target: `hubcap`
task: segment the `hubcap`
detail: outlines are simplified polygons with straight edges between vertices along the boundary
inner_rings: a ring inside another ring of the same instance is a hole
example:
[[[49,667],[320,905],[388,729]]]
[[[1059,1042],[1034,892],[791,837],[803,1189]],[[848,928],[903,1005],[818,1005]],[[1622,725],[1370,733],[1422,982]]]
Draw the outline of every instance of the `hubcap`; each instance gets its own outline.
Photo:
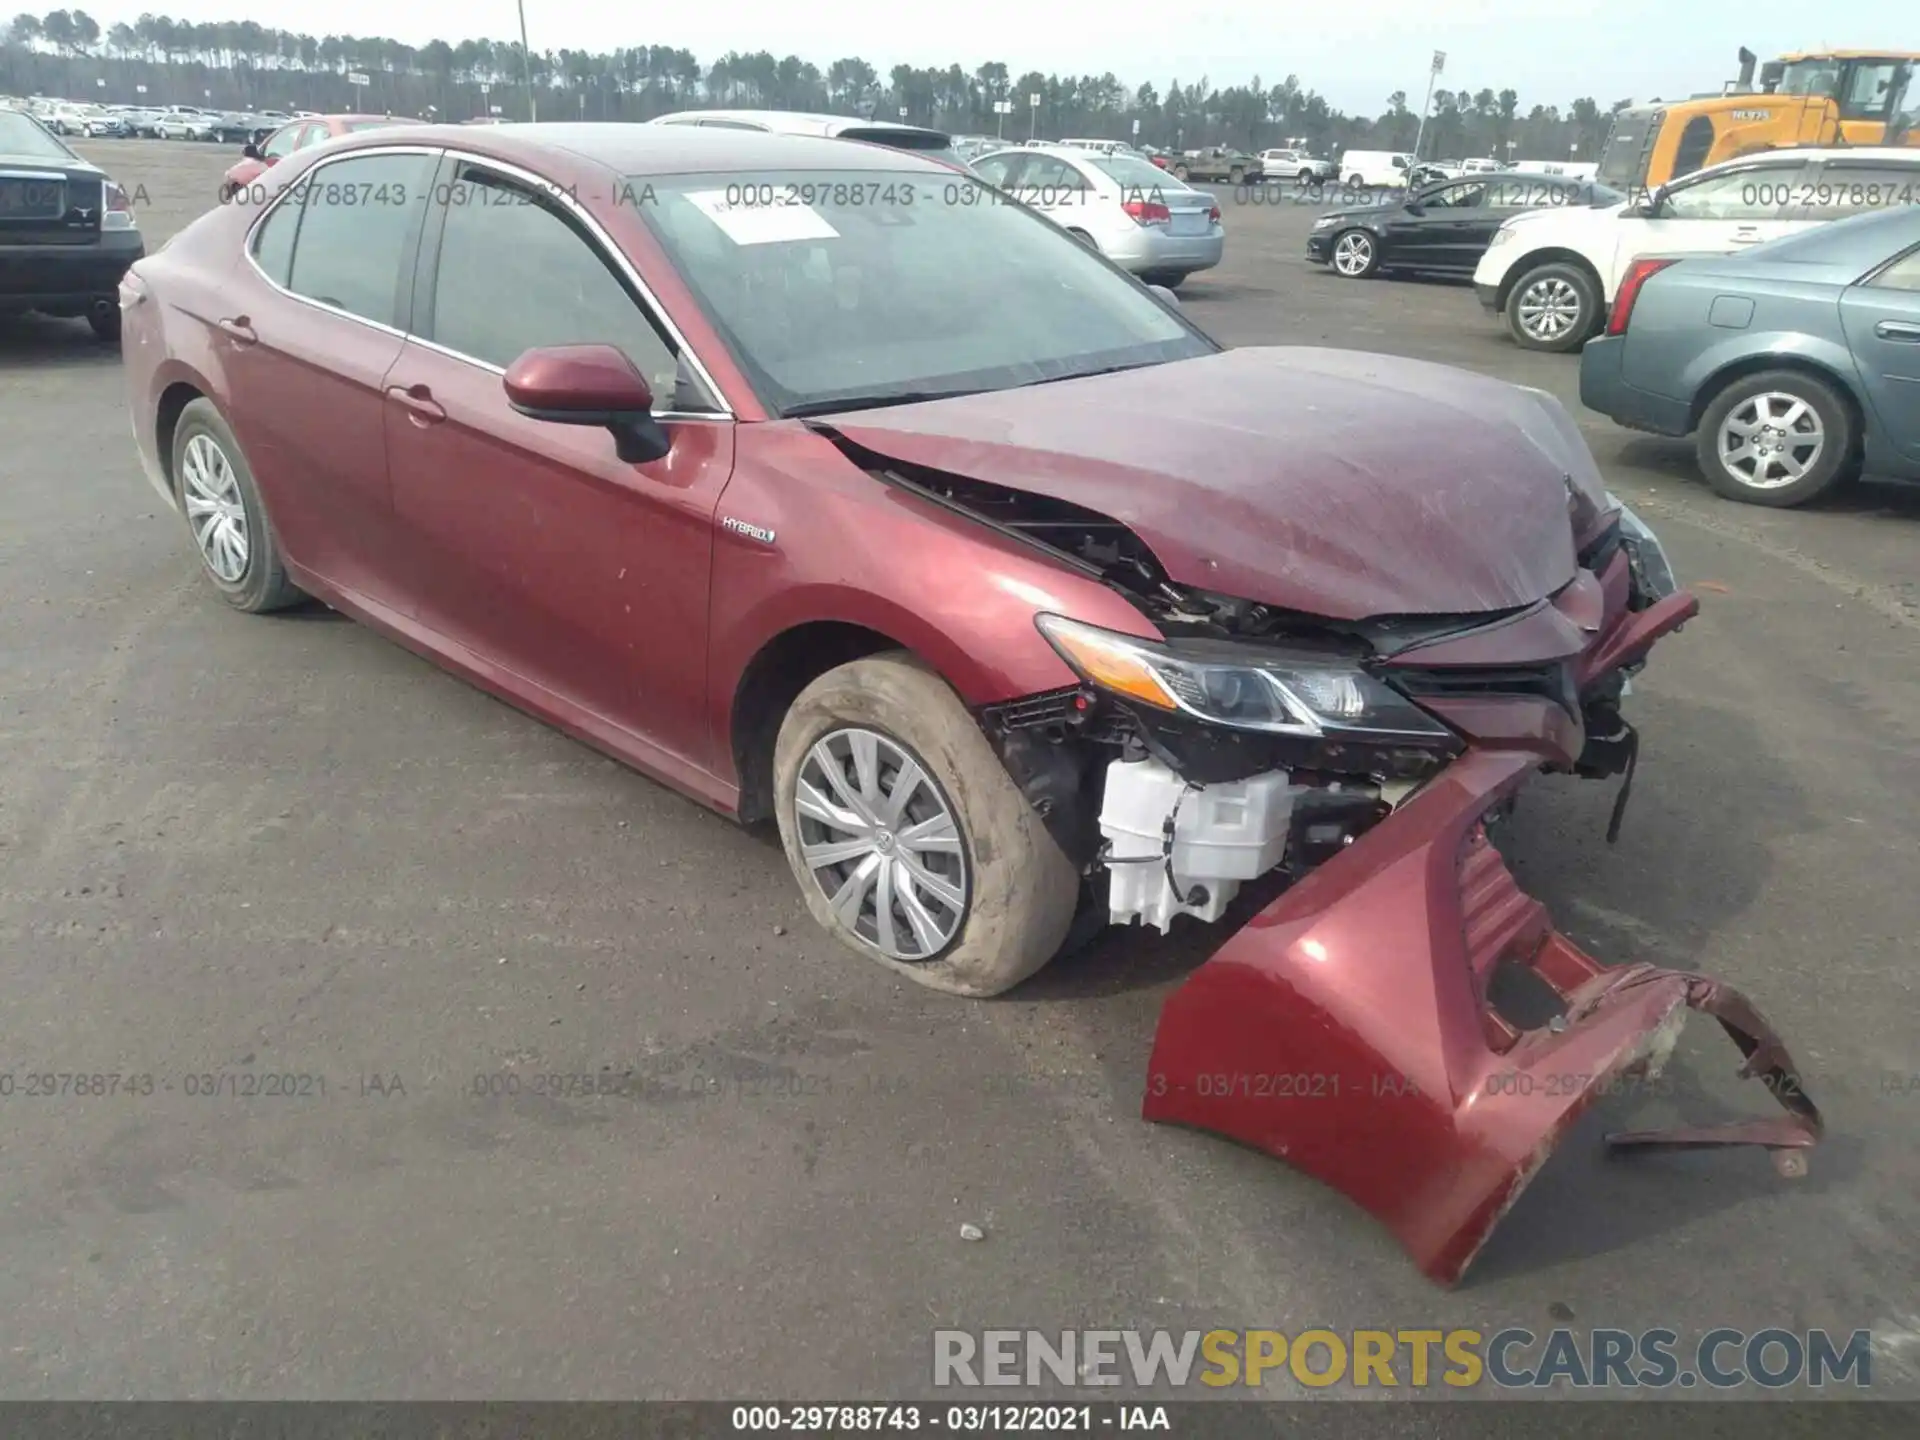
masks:
[[[1815,410],[1804,400],[1785,392],[1768,392],[1747,399],[1736,406],[1722,423],[1716,441],[1722,466],[1739,482],[1753,489],[1766,490],[1784,487],[1800,480],[1819,459],[1825,447],[1824,428]]]
[[[885,736],[861,727],[831,731],[812,746],[798,772],[793,799],[803,861],[841,923],[862,941],[897,961],[920,962],[932,959],[950,944],[965,918],[968,902],[968,874],[959,829],[950,805],[934,781],[902,746]]]
[[[234,469],[215,439],[203,433],[190,437],[182,461],[182,494],[187,517],[205,565],[221,582],[238,583],[247,572],[250,550],[246,513]]]
[[[1335,247],[1334,256],[1335,267],[1344,275],[1355,276],[1365,273],[1372,260],[1372,246],[1367,237],[1356,233],[1351,233],[1340,238]]]
[[[1551,277],[1530,284],[1519,297],[1518,310],[1521,327],[1530,337],[1542,340],[1560,339],[1569,333],[1578,321],[1582,307],[1579,293],[1569,281],[1559,277]]]

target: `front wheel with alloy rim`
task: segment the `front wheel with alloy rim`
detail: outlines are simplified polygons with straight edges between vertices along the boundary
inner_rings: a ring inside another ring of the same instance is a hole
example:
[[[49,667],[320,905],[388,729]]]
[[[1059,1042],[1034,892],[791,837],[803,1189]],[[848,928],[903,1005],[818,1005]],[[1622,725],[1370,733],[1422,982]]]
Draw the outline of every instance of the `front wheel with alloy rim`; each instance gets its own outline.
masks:
[[[1364,230],[1350,229],[1335,236],[1332,242],[1331,259],[1333,269],[1343,277],[1353,279],[1365,278],[1373,274],[1378,266],[1377,246],[1373,237]]]
[[[1060,950],[1072,924],[1080,889],[1077,871],[1013,781],[971,714],[941,678],[906,652],[886,652],[843,665],[817,678],[801,692],[782,723],[773,755],[776,814],[785,853],[813,917],[849,948],[930,989],[971,996],[997,995],[1036,972]]]
[[[1791,370],[1773,370],[1746,376],[1725,387],[1706,407],[1696,437],[1698,461],[1709,483],[1721,496],[1741,502],[1776,507],[1790,507],[1810,501],[1842,479],[1855,448],[1855,426],[1852,411],[1830,385],[1811,375]]]
[[[263,500],[235,437],[212,402],[200,397],[183,409],[173,436],[172,459],[173,476],[182,511],[206,575],[229,604],[254,614],[296,605],[304,596],[287,576]]]
[[[1540,266],[1522,276],[1509,295],[1506,312],[1509,330],[1516,342],[1528,349],[1559,353],[1580,349],[1597,329],[1601,318],[1599,288],[1590,272],[1575,263],[1555,262]]]

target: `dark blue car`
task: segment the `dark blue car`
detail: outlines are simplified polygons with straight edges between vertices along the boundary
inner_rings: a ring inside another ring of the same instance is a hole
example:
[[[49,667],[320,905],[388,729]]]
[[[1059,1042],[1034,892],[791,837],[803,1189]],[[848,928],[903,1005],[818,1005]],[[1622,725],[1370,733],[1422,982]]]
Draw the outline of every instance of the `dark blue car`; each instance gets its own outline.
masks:
[[[1604,336],[1589,342],[1581,357],[1581,399],[1585,405],[1629,427],[1671,436],[1695,435],[1701,471],[1717,492],[1733,500],[1773,506],[1800,505],[1863,470],[1892,478],[1920,479],[1920,205],[1901,204],[1818,227],[1734,255],[1680,259],[1646,255],[1634,261],[1620,284]]]

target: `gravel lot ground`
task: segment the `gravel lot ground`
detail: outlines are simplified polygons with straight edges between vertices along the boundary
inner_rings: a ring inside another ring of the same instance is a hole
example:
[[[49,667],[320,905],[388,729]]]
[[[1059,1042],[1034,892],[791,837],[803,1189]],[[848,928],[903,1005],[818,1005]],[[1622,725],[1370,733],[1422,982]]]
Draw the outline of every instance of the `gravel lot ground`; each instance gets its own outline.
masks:
[[[1522,355],[1458,284],[1338,281],[1303,262],[1309,206],[1234,204],[1226,264],[1184,294],[1191,315],[1231,344],[1322,343],[1441,359],[1552,390],[1575,408],[1615,488],[1657,526],[1706,612],[1659,652],[1635,700],[1647,747],[1622,844],[1603,844],[1611,786],[1536,782],[1515,821],[1520,878],[1598,954],[1710,971],[1748,990],[1790,1041],[1831,1124],[1807,1180],[1780,1182],[1759,1152],[1603,1161],[1598,1136],[1625,1108],[1613,1102],[1570,1138],[1457,1292],[1431,1290],[1373,1222],[1338,1195],[1257,1154],[1136,1118],[1156,1012],[1219,932],[1117,933],[997,1003],[923,994],[842,953],[808,922],[773,838],[742,832],[325,611],[253,620],[219,604],[135,466],[117,361],[80,324],[30,320],[0,328],[0,991],[0,1075],[23,1077],[0,1102],[1,1393],[8,1397],[877,1397],[928,1394],[935,1327],[1456,1327],[1874,1328],[1876,1392],[1920,1395],[1920,1168],[1913,958],[1920,842],[1920,494],[1870,484],[1813,511],[1775,514],[1718,501],[1693,474],[1687,445],[1635,437],[1577,409],[1575,359]],[[83,146],[140,195],[150,246],[210,204],[229,153],[149,141]],[[633,1071],[667,1076],[650,1095],[592,1099],[475,1095],[476,1077]],[[1688,1032],[1677,1065],[1696,1112],[1733,1095],[1734,1050],[1705,1024]],[[150,1073],[168,1088],[147,1096],[28,1098],[29,1072]],[[190,1075],[324,1076],[324,1099],[188,1095]]]

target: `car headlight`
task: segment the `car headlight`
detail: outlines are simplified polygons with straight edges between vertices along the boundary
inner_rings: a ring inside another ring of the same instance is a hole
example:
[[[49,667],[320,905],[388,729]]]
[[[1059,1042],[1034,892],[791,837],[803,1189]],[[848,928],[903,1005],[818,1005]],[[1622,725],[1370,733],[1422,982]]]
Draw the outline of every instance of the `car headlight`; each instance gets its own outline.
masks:
[[[1312,224],[1315,231],[1332,228],[1342,222],[1343,217],[1336,215],[1318,217]]]
[[[1615,495],[1608,491],[1608,502],[1618,507],[1621,537],[1637,587],[1644,594],[1656,600],[1665,598],[1677,592],[1679,587],[1671,564],[1658,537],[1635,512]]]
[[[1447,729],[1399,693],[1351,663],[1334,658],[1223,644],[1203,654],[1100,629],[1050,613],[1037,616],[1037,626],[1063,659],[1088,685],[1169,712],[1182,712],[1204,722],[1239,729],[1312,738],[1358,732],[1418,740],[1451,738]]]
[[[1495,232],[1489,244],[1489,248],[1505,244],[1513,238],[1514,232],[1503,227]]]

